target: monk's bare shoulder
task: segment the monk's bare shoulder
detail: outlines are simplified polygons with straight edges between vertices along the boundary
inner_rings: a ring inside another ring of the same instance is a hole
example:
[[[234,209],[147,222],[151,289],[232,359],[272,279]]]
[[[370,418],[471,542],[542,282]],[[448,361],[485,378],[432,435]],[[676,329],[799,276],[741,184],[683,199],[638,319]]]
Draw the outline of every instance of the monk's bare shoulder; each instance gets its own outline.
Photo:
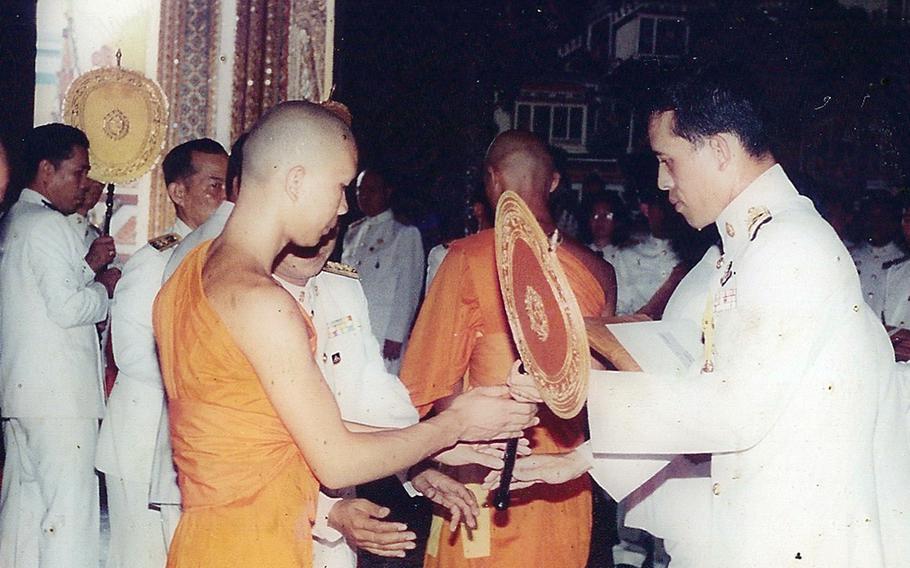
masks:
[[[203,271],[203,284],[207,298],[228,326],[257,327],[275,322],[275,315],[287,314],[299,316],[299,307],[295,300],[268,274],[263,273],[254,263],[245,261],[242,257],[233,257],[216,251],[207,261]]]

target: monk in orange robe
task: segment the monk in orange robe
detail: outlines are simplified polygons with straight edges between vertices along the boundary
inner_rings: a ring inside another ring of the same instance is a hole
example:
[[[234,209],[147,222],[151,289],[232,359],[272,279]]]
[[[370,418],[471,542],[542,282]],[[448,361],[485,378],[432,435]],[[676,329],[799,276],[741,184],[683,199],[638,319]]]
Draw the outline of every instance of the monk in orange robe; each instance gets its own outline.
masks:
[[[356,171],[357,151],[349,127],[320,106],[297,101],[280,104],[256,123],[245,144],[243,188],[221,237],[194,250],[159,293],[153,315],[162,373],[169,400],[169,421],[184,510],[168,555],[169,568],[247,567],[294,568],[312,566],[311,531],[314,498],[320,482],[330,488],[350,486],[392,474],[462,440],[481,440],[507,433],[514,435],[535,422],[533,406],[511,400],[505,387],[464,394],[432,422],[397,431],[349,432],[313,358],[314,331],[298,304],[271,276],[274,260],[289,243],[312,247],[334,228],[338,215],[347,211],[343,193]],[[483,413],[501,413],[494,420]]]
[[[409,389],[414,405],[425,415],[433,406],[444,408],[448,397],[470,387],[500,384],[518,354],[513,342],[501,296],[496,267],[493,229],[454,242],[437,274],[418,317],[403,363],[401,379]],[[505,512],[493,512],[488,536],[483,530],[439,535],[439,542],[428,542],[425,567],[499,568],[537,566],[581,567],[587,564],[591,529],[591,490],[588,476],[561,485],[529,488],[512,493],[512,506]],[[556,229],[547,207],[547,197],[560,181],[545,145],[531,133],[510,130],[498,136],[489,149],[485,165],[485,183],[488,199],[494,204],[506,189],[520,194],[547,233]],[[615,274],[611,266],[585,247],[566,238],[556,252],[585,316],[611,315],[615,309]],[[564,453],[584,442],[585,413],[571,420],[562,420],[544,408],[540,409],[541,424],[527,433],[534,453]],[[456,478],[465,483],[481,483],[489,470],[469,465],[456,471]]]

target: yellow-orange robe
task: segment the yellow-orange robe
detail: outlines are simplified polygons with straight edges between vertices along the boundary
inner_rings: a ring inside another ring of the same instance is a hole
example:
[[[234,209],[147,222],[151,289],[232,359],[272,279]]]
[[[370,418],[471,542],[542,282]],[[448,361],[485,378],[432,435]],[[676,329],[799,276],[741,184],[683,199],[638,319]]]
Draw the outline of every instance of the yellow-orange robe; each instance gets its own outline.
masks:
[[[410,391],[413,403],[425,414],[435,401],[451,394],[455,385],[467,380],[470,386],[501,384],[518,354],[513,342],[501,296],[495,263],[494,231],[487,230],[453,243],[433,282],[417,320],[403,363],[401,378]],[[453,536],[443,529],[435,556],[431,554],[436,544],[429,543],[425,567],[499,568],[537,566],[581,567],[587,563],[591,528],[591,495],[588,475],[572,481],[558,486],[540,485],[512,493],[512,506],[505,513],[493,513],[490,557],[465,559],[460,531]],[[586,419],[584,412],[572,420],[561,420],[541,405],[541,424],[528,432],[534,453],[560,453],[569,451],[583,442]],[[605,292],[589,270],[573,256],[561,247],[557,254],[585,316],[600,315],[605,303]],[[463,481],[478,482],[478,471],[472,471],[458,477]]]
[[[299,450],[267,398],[255,372],[204,295],[201,272],[209,246],[204,244],[191,253],[158,295],[154,309],[154,325],[167,396],[171,434],[184,510],[168,555],[168,567],[205,568],[266,566],[273,568],[312,566],[311,526],[318,484]],[[311,348],[315,348],[315,334],[311,328]]]

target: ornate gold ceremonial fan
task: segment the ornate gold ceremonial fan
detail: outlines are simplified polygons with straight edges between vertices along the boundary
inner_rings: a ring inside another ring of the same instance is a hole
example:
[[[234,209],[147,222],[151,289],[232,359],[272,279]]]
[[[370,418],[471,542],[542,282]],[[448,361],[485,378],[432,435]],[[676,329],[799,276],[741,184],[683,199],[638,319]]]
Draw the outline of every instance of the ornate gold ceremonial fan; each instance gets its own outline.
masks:
[[[108,184],[108,207],[105,223],[105,235],[108,231],[113,204],[113,184],[129,182],[139,178],[154,167],[161,155],[166,140],[167,124],[167,99],[157,84],[140,73],[120,68],[121,52],[117,51],[117,67],[99,68],[80,75],[68,88],[63,104],[63,116],[66,123],[84,131],[90,142],[91,177]]]
[[[507,191],[500,198],[497,206],[495,226],[496,256],[500,287],[513,337],[525,369],[534,379],[545,403],[559,417],[568,419],[577,415],[585,403],[590,369],[590,355],[584,320],[573,292],[557,258],[558,234],[549,240],[524,202],[515,192]],[[494,495],[493,504],[499,511],[508,508],[510,500],[509,488],[517,450],[517,440],[510,440],[506,447],[500,485]]]
[[[499,201],[496,214],[496,254],[500,285],[512,333],[525,368],[534,378],[546,404],[557,416],[568,419],[577,415],[586,401],[590,364],[590,354],[584,320],[577,302],[556,255],[557,239],[548,239],[521,198],[513,192],[505,192]]]

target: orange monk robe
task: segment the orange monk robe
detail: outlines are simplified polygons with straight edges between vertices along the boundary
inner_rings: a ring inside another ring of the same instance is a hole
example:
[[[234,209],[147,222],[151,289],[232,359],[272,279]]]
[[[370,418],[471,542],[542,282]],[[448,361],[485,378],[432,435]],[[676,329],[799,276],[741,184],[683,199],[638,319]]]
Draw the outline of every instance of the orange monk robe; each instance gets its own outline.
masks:
[[[502,384],[518,354],[513,342],[501,296],[495,262],[493,229],[453,242],[433,282],[415,325],[403,363],[400,377],[409,390],[414,404],[425,414],[434,402],[449,395],[466,379],[471,386]],[[462,533],[442,531],[437,554],[426,556],[425,567],[499,568],[537,566],[581,567],[587,564],[591,527],[591,491],[588,475],[558,486],[540,485],[512,493],[512,504],[507,512],[493,514],[489,557],[465,559]],[[541,405],[541,424],[527,432],[534,453],[561,453],[569,451],[583,442],[586,419],[584,412],[572,420],[562,420]],[[563,248],[559,248],[558,256],[584,315],[601,315],[605,302],[604,290],[586,267]],[[477,474],[472,474],[462,481],[477,481]]]
[[[154,308],[154,325],[168,402],[170,428],[184,511],[168,554],[168,567],[187,568],[267,566],[273,568],[312,566],[311,526],[318,484],[299,450],[267,398],[255,372],[204,295],[200,274],[209,248],[207,243],[194,250],[159,293]],[[315,334],[311,328],[311,348],[315,348]]]

